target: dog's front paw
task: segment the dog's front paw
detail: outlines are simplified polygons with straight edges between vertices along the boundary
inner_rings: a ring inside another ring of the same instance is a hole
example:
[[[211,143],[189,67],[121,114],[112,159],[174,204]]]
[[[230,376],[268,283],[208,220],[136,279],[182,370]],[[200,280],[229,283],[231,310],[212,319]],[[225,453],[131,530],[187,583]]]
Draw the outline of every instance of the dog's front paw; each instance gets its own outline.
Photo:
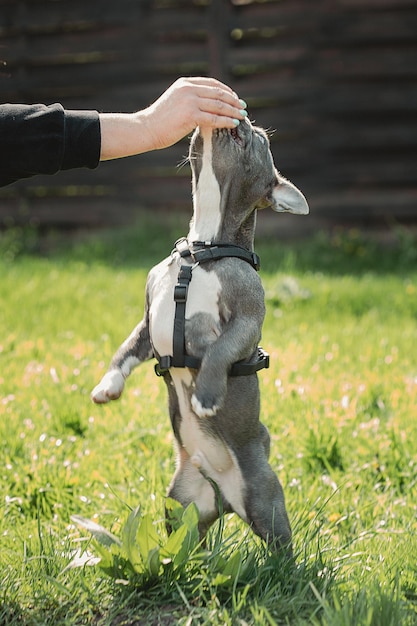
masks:
[[[204,418],[215,416],[219,408],[216,404],[211,404],[210,406],[206,406],[197,398],[195,394],[191,397],[191,404],[194,411],[199,417]]]
[[[98,385],[92,390],[91,397],[95,403],[100,404],[106,403],[111,400],[115,400],[119,398],[124,388],[124,378],[122,374],[119,370],[113,370],[106,373]]]

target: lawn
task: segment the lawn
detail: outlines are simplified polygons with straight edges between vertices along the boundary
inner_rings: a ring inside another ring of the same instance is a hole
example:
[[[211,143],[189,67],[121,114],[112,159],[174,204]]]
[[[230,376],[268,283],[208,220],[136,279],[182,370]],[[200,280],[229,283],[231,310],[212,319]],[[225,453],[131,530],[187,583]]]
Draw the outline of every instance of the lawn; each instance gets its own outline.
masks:
[[[179,513],[177,538],[186,536],[189,543],[168,541],[163,524],[165,494],[175,465],[164,384],[154,374],[152,362],[144,365],[129,378],[122,400],[100,408],[92,404],[88,395],[106,369],[112,354],[142,316],[146,275],[149,267],[169,252],[175,239],[187,231],[186,221],[167,219],[162,227],[147,217],[137,229],[92,237],[69,246],[52,246],[47,253],[27,252],[40,242],[23,231],[11,231],[0,238],[0,503],[0,623],[34,625],[210,624],[215,625],[275,624],[337,626],[410,626],[417,621],[417,242],[409,232],[396,230],[393,243],[383,246],[357,232],[341,232],[300,242],[258,240],[267,305],[262,344],[271,356],[271,368],[260,373],[262,417],[272,436],[271,463],[283,485],[294,535],[295,566],[270,553],[235,516],[228,516],[212,529],[207,547],[196,546],[194,510]],[[129,560],[117,542],[124,537],[143,562]],[[83,566],[83,554],[96,558]]]

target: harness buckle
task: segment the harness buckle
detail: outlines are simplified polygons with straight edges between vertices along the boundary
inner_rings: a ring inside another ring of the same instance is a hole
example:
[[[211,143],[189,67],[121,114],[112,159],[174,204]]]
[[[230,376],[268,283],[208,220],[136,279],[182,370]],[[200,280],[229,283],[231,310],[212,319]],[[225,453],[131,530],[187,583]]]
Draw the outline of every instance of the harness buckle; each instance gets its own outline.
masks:
[[[161,377],[167,371],[171,368],[172,364],[172,357],[168,355],[166,356],[159,357],[158,362],[155,364],[154,369],[157,376]]]
[[[263,364],[262,365],[261,369],[263,368],[268,369],[270,366],[270,355],[262,348],[258,346],[258,357],[259,363]]]
[[[255,270],[258,271],[259,271],[261,266],[260,261],[260,257],[254,252],[252,252],[252,264]]]
[[[186,237],[182,237],[175,242],[175,249],[180,255],[182,257],[190,256],[189,244],[187,239]]]
[[[181,266],[178,278],[178,281],[174,288],[174,298],[175,302],[181,303],[185,303],[187,298],[188,287],[192,278],[192,273],[193,267],[188,265]]]
[[[187,299],[188,288],[188,284],[180,284],[178,283],[174,288],[174,298],[175,302],[180,302],[185,303]]]

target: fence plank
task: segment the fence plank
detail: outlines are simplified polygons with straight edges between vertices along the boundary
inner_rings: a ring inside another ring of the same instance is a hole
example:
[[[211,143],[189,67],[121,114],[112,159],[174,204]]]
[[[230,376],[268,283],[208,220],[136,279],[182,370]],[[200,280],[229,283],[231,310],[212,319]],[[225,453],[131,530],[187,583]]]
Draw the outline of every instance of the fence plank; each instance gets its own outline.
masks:
[[[267,0],[120,0],[116,3],[105,0],[0,0],[0,59],[8,64],[0,66],[0,97],[2,101],[59,101],[69,108],[94,108],[107,111],[133,111],[149,105],[180,75],[195,74],[214,75],[230,84],[247,102],[251,120],[273,131],[270,144],[278,167],[311,197],[312,217],[346,221],[357,219],[362,223],[387,219],[390,205],[394,217],[408,221],[417,215],[414,156],[417,148],[417,122],[415,114],[417,102],[417,0]],[[0,190],[0,224],[15,215],[18,221],[33,219],[38,223],[66,227],[120,223],[134,215],[136,206],[169,209],[182,207],[189,212],[191,199],[189,166],[177,168],[188,152],[187,137],[176,146],[119,162],[101,164],[98,170],[66,172],[54,177],[38,177]]]

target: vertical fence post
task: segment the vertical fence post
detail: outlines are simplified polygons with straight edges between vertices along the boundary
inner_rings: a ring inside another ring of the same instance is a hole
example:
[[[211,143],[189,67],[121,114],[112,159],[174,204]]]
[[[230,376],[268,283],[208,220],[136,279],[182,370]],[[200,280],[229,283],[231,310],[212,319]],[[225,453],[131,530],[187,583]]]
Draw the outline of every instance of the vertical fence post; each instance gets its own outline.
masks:
[[[211,0],[209,7],[209,24],[208,39],[209,61],[209,71],[210,75],[227,83],[229,80],[229,67],[228,58],[230,15],[230,0]]]

